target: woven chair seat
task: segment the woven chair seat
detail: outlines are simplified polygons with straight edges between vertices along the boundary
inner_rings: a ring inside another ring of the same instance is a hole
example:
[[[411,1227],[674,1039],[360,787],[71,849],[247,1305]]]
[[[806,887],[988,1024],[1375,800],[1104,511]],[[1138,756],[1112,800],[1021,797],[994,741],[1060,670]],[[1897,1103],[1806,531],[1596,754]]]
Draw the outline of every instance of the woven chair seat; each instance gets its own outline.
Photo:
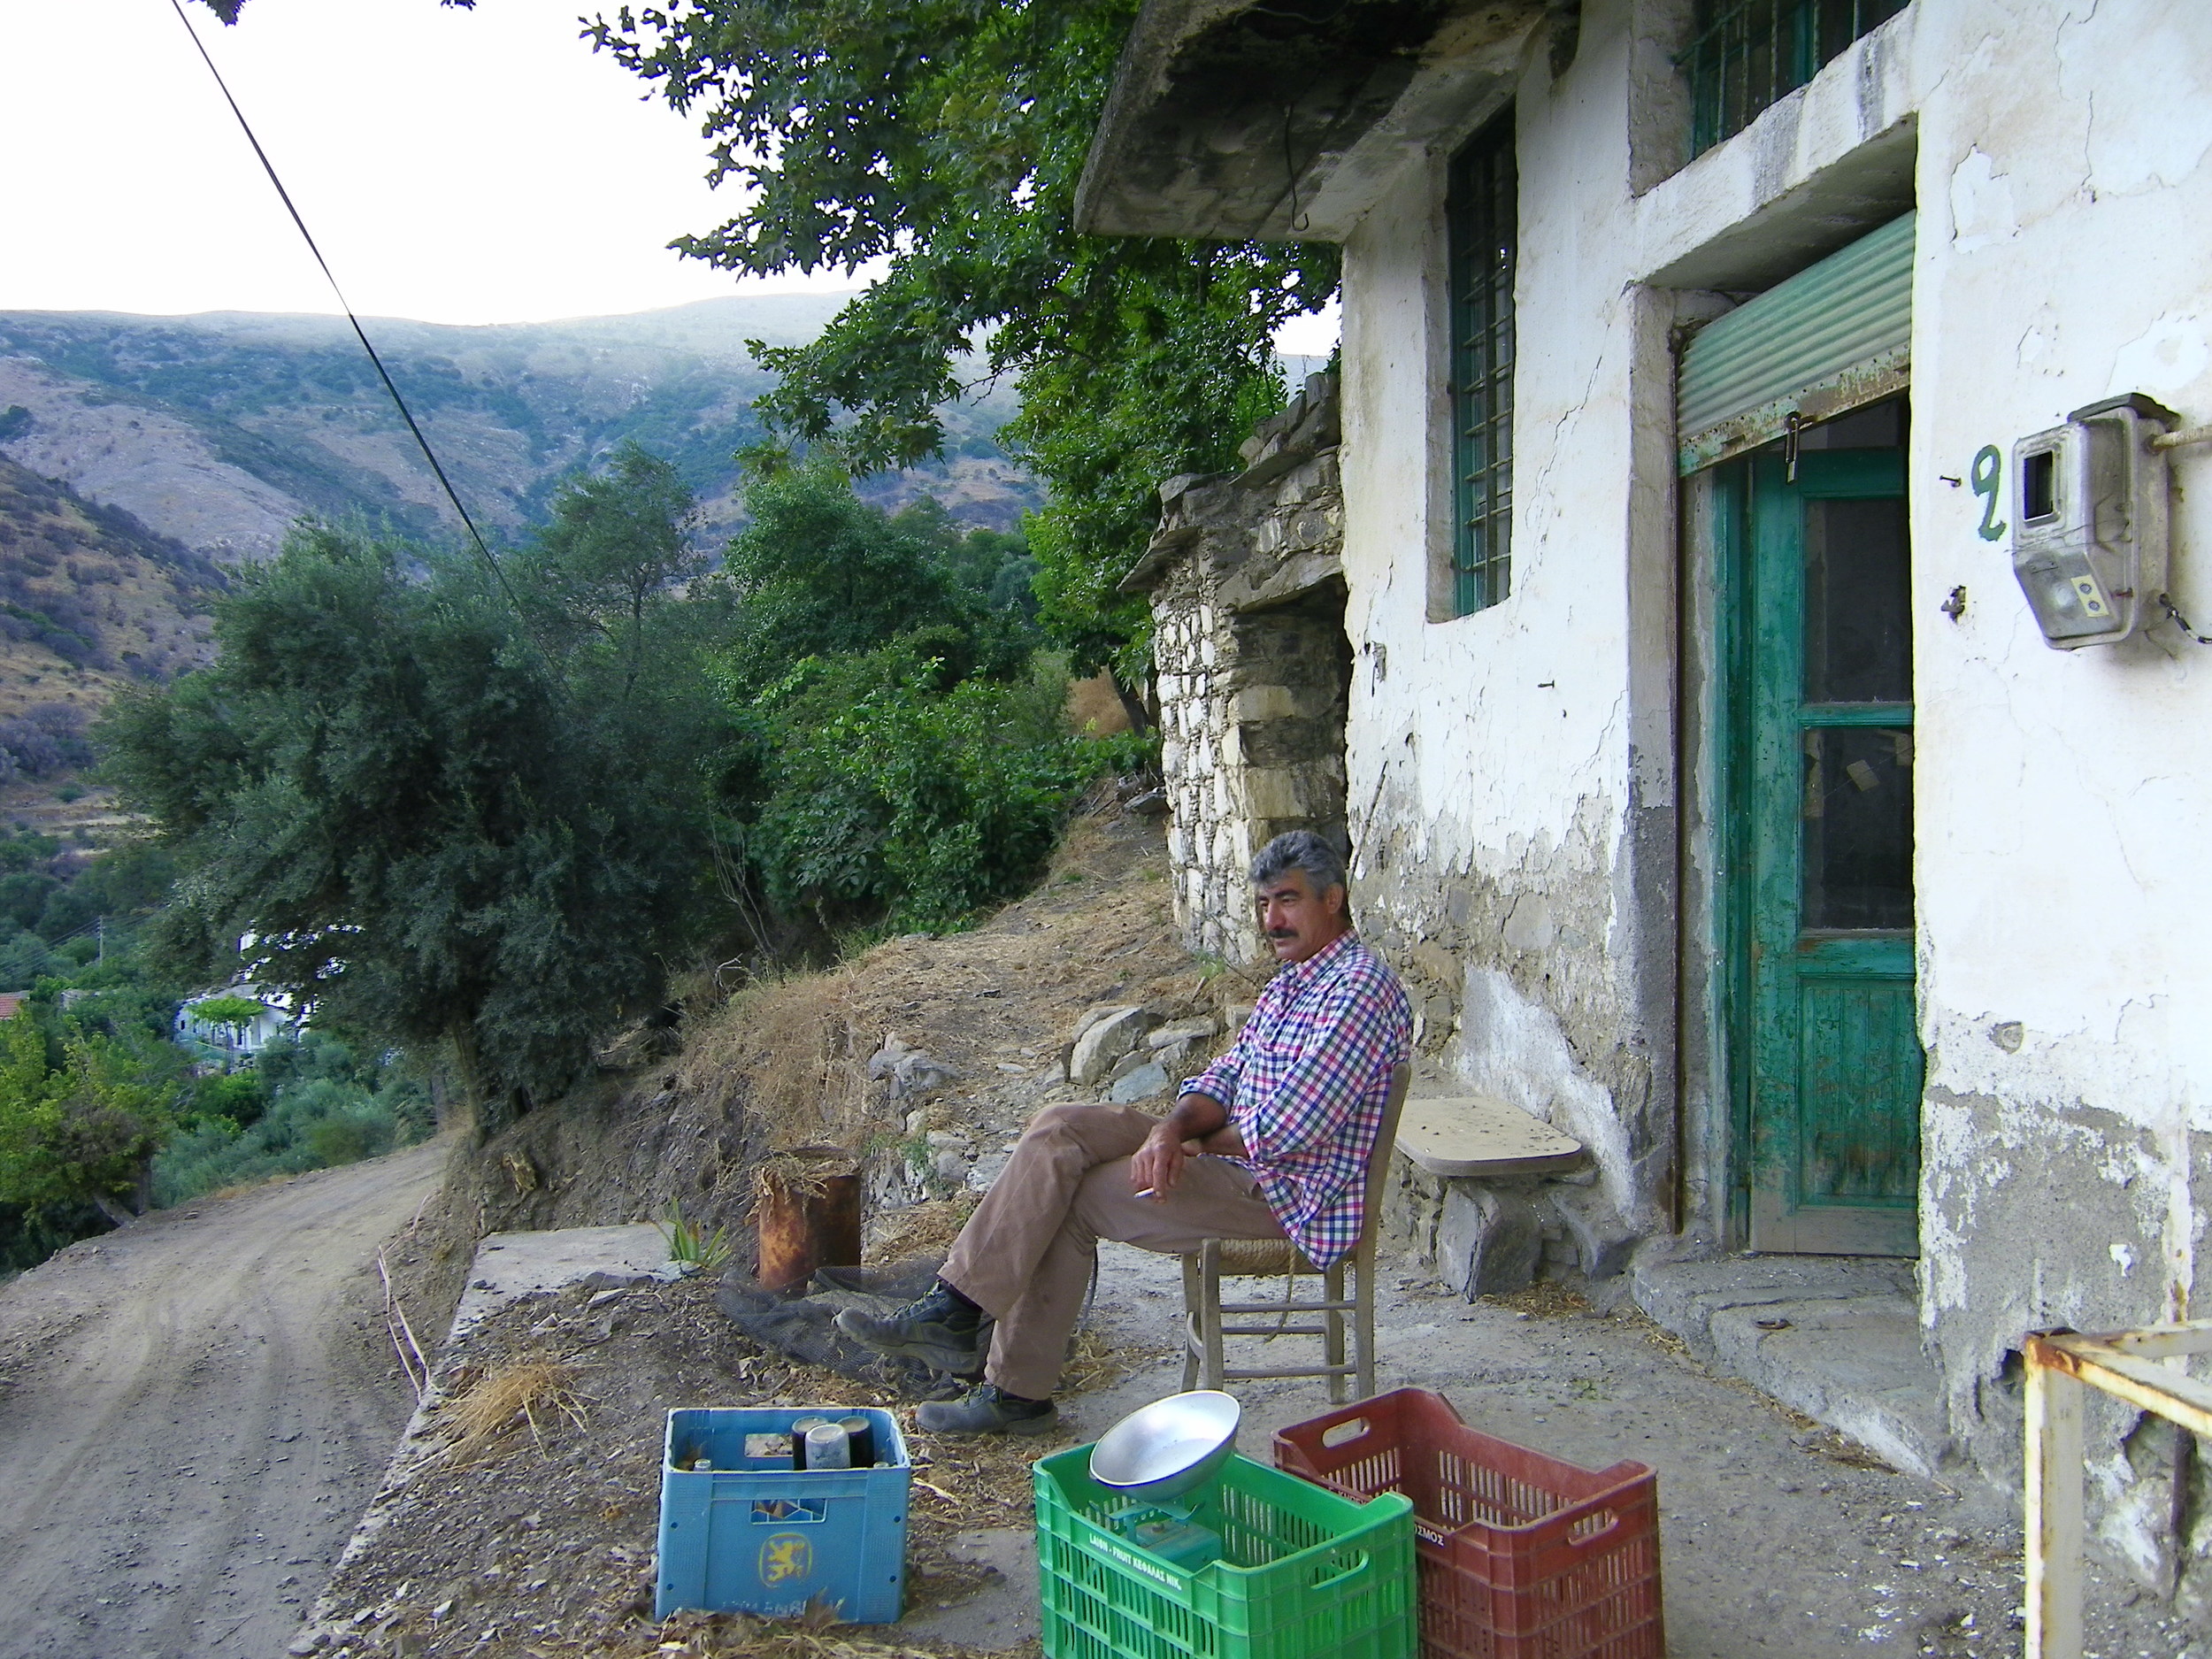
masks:
[[[1219,1244],[1219,1271],[1227,1276],[1274,1276],[1300,1273],[1317,1274],[1321,1270],[1313,1265],[1300,1248],[1286,1240],[1222,1240]]]
[[[1350,1254],[1324,1272],[1290,1239],[1209,1239],[1183,1256],[1185,1387],[1219,1388],[1231,1380],[1325,1376],[1333,1402],[1343,1403],[1348,1382],[1355,1379],[1361,1397],[1373,1393],[1375,1376],[1374,1291],[1378,1225],[1388,1182],[1393,1149],[1411,1069],[1403,1063],[1394,1070],[1364,1187],[1366,1227]],[[1226,1336],[1274,1338],[1279,1335],[1322,1339],[1322,1363],[1231,1370],[1225,1363],[1222,1340]],[[1310,1274],[1322,1279],[1319,1297],[1301,1296],[1294,1282],[1286,1285],[1280,1307],[1224,1302],[1219,1291],[1222,1279]],[[1240,1320],[1264,1314],[1273,1324],[1225,1323],[1225,1313]],[[1347,1362],[1348,1335],[1355,1356]]]

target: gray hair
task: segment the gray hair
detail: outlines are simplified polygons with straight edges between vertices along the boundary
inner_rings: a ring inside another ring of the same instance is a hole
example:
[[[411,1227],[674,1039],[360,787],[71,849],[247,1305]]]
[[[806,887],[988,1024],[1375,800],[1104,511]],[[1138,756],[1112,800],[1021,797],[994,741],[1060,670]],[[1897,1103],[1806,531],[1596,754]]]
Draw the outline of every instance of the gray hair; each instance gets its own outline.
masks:
[[[1277,835],[1255,856],[1249,876],[1255,887],[1274,883],[1294,868],[1304,872],[1314,895],[1323,895],[1331,886],[1347,886],[1345,861],[1331,841],[1315,831],[1301,828]]]

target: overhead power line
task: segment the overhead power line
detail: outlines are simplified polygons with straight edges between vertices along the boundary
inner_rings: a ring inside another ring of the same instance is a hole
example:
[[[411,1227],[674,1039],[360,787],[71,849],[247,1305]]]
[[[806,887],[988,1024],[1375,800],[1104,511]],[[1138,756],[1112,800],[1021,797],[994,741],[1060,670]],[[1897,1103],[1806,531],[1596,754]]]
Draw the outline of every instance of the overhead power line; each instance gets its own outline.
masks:
[[[373,344],[280,178],[179,0],[170,3],[225,99],[280,201],[308,246],[390,397],[486,565],[518,613],[522,609],[503,570],[478,529],[396,383]]]

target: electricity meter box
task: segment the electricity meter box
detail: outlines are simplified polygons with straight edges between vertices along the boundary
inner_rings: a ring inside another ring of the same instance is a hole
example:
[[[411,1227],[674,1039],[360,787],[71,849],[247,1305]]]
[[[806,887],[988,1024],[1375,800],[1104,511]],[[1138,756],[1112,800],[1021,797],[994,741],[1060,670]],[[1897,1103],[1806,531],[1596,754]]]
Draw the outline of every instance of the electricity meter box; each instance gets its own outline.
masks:
[[[2167,586],[2170,492],[2167,457],[2151,441],[2178,423],[2175,412],[2139,393],[2093,403],[2069,415],[2066,425],[2019,440],[2014,446],[2014,572],[2048,645],[2060,650],[2116,642],[2140,632],[2157,618],[2157,601]]]

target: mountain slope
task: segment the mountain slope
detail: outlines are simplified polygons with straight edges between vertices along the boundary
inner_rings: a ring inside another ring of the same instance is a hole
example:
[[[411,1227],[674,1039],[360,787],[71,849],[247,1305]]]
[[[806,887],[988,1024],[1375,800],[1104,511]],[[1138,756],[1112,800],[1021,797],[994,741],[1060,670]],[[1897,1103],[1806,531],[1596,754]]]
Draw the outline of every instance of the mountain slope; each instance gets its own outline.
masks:
[[[182,544],[154,534],[126,514],[84,501],[65,486],[0,458],[0,720],[15,719],[53,703],[81,704],[88,714],[105,703],[116,686],[130,680],[164,681],[212,657],[204,601],[222,580],[213,565]]]
[[[445,536],[457,529],[434,480],[342,319],[230,312],[174,319],[70,312],[0,312],[0,452],[225,562],[267,557],[297,515],[366,512],[412,534]],[[739,522],[734,452],[761,435],[751,403],[772,381],[744,349],[747,338],[791,344],[812,337],[842,302],[841,296],[802,295],[710,301],[632,316],[475,328],[372,319],[365,325],[472,515],[488,535],[511,536],[541,520],[558,482],[627,438],[673,460],[703,503],[709,535],[719,539]],[[994,434],[1015,409],[1009,393],[947,410],[947,459],[869,486],[869,496],[891,506],[927,489],[965,521],[1006,529],[1039,498],[1034,485],[999,450]]]
[[[208,602],[225,579],[208,559],[180,542],[157,535],[119,509],[87,502],[64,485],[0,457],[0,823],[56,837],[74,850],[46,872],[64,877],[78,869],[81,851],[107,844],[127,827],[106,787],[87,788],[77,774],[91,757],[83,735],[120,685],[132,681],[161,682],[212,658]],[[0,939],[29,918],[0,918]]]

